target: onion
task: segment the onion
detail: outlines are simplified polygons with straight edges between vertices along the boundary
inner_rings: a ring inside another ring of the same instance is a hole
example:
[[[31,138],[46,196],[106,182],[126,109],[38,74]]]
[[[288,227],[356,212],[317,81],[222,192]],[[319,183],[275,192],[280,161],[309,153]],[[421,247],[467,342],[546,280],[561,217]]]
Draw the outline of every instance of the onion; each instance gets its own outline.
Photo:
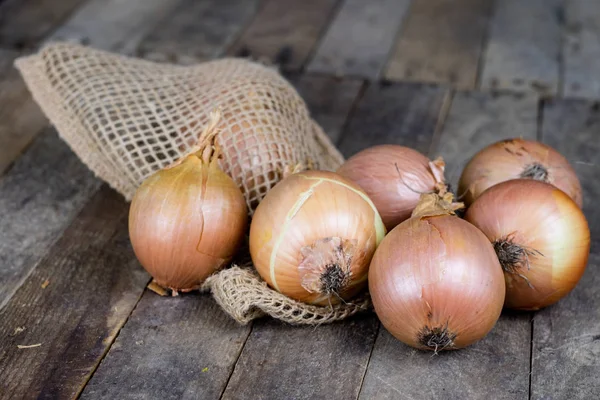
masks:
[[[332,172],[320,171],[306,171],[291,175],[279,182],[265,197],[256,210],[250,227],[250,251],[253,262],[260,275],[271,287],[293,299],[314,304],[333,304],[350,298],[365,287],[369,264],[376,247],[385,236],[385,228],[375,207],[366,194],[355,184]]]
[[[413,210],[419,201],[420,194],[433,191],[444,183],[444,162],[440,159],[433,162],[419,152],[409,148],[397,145],[379,145],[364,150],[356,154],[346,161],[336,172],[359,185],[367,194],[376,206],[387,229],[390,230],[403,221],[409,218]]]
[[[129,232],[134,251],[142,266],[151,274],[158,285],[177,291],[188,291],[198,288],[207,277],[230,261],[243,239],[247,225],[247,209],[243,195],[232,179],[218,167],[218,149],[213,146],[219,115],[213,114],[211,122],[202,135],[201,140],[204,144],[196,148],[194,153],[185,157],[170,167],[159,171],[145,180],[138,189],[132,201],[129,216]]]
[[[480,196],[467,211],[465,218],[479,228],[493,244],[503,269],[507,286],[506,307],[527,310],[536,310],[554,303],[571,291],[583,275],[587,262],[590,246],[590,234],[586,218],[576,203],[562,191],[546,183],[520,179],[501,183],[489,189]]]
[[[386,329],[399,340],[416,348],[435,351],[465,347],[484,337],[494,326],[500,315],[505,295],[505,285],[499,263],[493,248],[485,236],[471,224],[453,215],[458,206],[452,202],[452,195],[447,193],[442,197],[436,194],[426,194],[413,213],[413,217],[400,224],[387,235],[376,251],[369,270],[369,288],[376,313]]]
[[[508,139],[493,144],[483,149],[472,158],[464,169],[460,179],[458,193],[468,206],[483,193],[487,188],[504,181],[515,179],[531,179],[549,183],[564,191],[568,195],[581,207],[582,203],[582,191],[580,183],[573,168],[563,156],[551,147],[539,142],[520,139]]]

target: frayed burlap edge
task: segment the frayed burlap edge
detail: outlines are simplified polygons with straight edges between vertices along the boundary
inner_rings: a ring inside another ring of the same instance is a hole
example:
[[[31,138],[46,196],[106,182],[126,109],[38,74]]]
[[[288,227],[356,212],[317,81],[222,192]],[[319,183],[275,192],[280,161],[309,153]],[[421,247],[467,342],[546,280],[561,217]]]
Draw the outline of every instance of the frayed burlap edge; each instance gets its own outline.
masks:
[[[216,301],[223,310],[239,323],[244,325],[253,320],[267,315],[287,323],[295,325],[320,325],[342,320],[359,312],[368,310],[371,306],[371,301],[369,295],[365,294],[345,304],[338,304],[331,307],[310,305],[296,301],[268,287],[251,266],[241,267],[233,264],[230,268],[221,271],[209,277],[200,290],[206,292],[210,291]]]

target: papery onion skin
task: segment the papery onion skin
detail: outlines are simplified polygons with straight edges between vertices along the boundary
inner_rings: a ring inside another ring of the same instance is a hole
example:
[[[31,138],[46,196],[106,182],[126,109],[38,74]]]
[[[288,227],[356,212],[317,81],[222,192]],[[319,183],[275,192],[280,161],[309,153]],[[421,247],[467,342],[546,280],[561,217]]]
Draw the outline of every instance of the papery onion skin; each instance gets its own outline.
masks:
[[[523,179],[504,182],[489,189],[480,196],[467,211],[465,219],[477,226],[496,247],[507,242],[518,246],[522,249],[519,265],[505,264],[502,259],[507,260],[507,255],[500,254],[507,286],[506,307],[524,310],[537,310],[556,302],[570,292],[576,285],[585,271],[590,250],[590,233],[586,218],[577,204],[562,191],[546,183]]]
[[[229,176],[220,170],[216,162],[206,163],[194,154],[185,158],[182,163],[172,168],[161,170],[144,181],[137,191],[132,201],[129,216],[129,232],[134,251],[141,264],[160,286],[178,291],[188,291],[198,288],[207,277],[230,261],[240,245],[247,228],[248,218],[245,200],[240,190]]]
[[[459,182],[458,193],[460,200],[465,202],[467,206],[471,204],[488,188],[494,185],[508,180],[528,178],[549,183],[564,191],[568,195],[581,207],[583,202],[581,185],[574,170],[565,157],[551,147],[539,142],[520,139],[508,139],[493,144],[478,152],[469,162],[463,171]]]
[[[370,147],[350,157],[336,172],[359,185],[371,199],[377,208],[388,231],[411,216],[412,211],[419,201],[420,194],[434,191],[438,183],[443,183],[443,164],[432,164],[427,157],[415,150],[403,146],[387,144]]]
[[[437,351],[463,348],[483,338],[493,327],[500,316],[505,294],[505,286],[501,269],[492,247],[486,237],[471,224],[452,215],[440,215],[411,218],[400,224],[387,235],[376,251],[369,270],[369,288],[376,313],[385,328],[399,340],[415,348]]]
[[[336,304],[342,299],[349,299],[365,287],[369,263],[376,247],[385,235],[385,228],[375,207],[363,191],[355,184],[334,173],[325,171],[307,171],[291,175],[280,182],[270,191],[256,209],[250,229],[250,251],[254,265],[261,276],[271,287],[296,300],[319,305]],[[328,265],[336,267],[335,271],[345,273],[337,276],[344,279],[343,285],[329,292],[320,286],[326,276],[324,268]],[[347,264],[334,261],[329,257],[337,251],[351,258]],[[322,260],[326,260],[317,266],[309,262]]]

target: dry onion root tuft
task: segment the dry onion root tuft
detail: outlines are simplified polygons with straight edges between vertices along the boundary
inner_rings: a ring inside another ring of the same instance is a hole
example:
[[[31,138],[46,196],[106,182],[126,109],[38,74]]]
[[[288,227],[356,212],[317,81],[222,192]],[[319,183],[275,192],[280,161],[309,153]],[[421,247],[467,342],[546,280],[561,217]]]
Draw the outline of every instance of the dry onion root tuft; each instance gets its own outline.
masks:
[[[508,180],[519,179],[529,179],[551,184],[562,190],[568,195],[581,207],[582,203],[582,189],[575,172],[566,159],[554,149],[540,142],[521,139],[508,139],[493,144],[478,152],[469,162],[462,173],[459,184],[458,193],[460,197],[469,207],[485,190],[494,185]]]
[[[465,347],[484,337],[492,328],[500,316],[505,296],[505,285],[501,268],[492,246],[483,233],[469,223],[457,217],[454,213],[462,207],[462,203],[454,203],[452,193],[424,194],[411,217],[392,230],[384,239],[374,255],[369,272],[369,288],[376,313],[386,329],[399,340],[413,347],[436,352]]]
[[[244,236],[247,225],[247,209],[243,195],[233,180],[221,170],[218,164],[219,150],[215,143],[220,113],[215,112],[192,152],[169,167],[157,172],[144,181],[137,191],[132,201],[129,216],[129,232],[134,251],[141,264],[152,276],[157,284],[174,292],[196,290],[208,276],[228,263],[236,252]]]
[[[277,184],[266,196],[255,211],[250,230],[250,251],[253,262],[260,275],[271,287],[287,296],[310,304],[323,305],[345,302],[365,288],[369,263],[376,247],[385,236],[385,228],[375,207],[366,194],[355,184],[334,173],[325,171],[305,171],[288,176]]]

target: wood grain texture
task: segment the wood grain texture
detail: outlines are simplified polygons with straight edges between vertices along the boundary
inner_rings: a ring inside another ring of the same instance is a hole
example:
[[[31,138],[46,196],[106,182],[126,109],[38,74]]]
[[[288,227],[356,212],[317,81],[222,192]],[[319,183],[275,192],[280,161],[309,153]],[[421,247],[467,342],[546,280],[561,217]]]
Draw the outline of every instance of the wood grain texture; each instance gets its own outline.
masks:
[[[41,135],[0,181],[0,266],[0,308],[4,305],[30,273],[49,248],[57,239],[92,194],[101,184],[57,136],[53,130],[49,129]]]
[[[147,399],[151,398],[170,399],[218,399],[223,391],[250,330],[250,326],[241,326],[223,312],[209,295],[192,294],[169,298],[161,297],[147,290],[114,344],[82,394],[83,399],[103,398],[112,399]]]
[[[231,55],[248,56],[276,64],[286,70],[298,70],[303,67],[310,53],[333,14],[339,1],[335,0],[267,0],[240,38],[228,52]]]
[[[358,98],[363,84],[362,80],[350,79],[341,79],[329,76],[303,75],[292,80],[292,82],[308,106],[312,117],[323,129],[334,143],[337,143],[341,137],[342,130],[354,105]]]
[[[547,95],[556,93],[559,85],[559,69],[561,38],[562,0],[504,0],[496,2],[491,24],[487,48],[484,58],[481,82],[481,87],[485,89],[493,88],[523,91],[532,91]]]
[[[466,91],[460,91],[455,94],[442,130],[431,152],[431,157],[442,156],[446,163],[445,176],[453,188],[457,188],[458,181],[465,165],[478,151],[491,144],[503,139],[519,137],[536,140],[538,109],[538,96],[534,94],[516,93],[486,93]]]
[[[73,398],[79,393],[112,342],[141,295],[149,277],[138,264],[129,243],[126,225],[128,207],[120,195],[104,186],[86,207],[6,306],[0,313],[0,378],[0,393],[3,398]],[[19,348],[34,345],[38,347]]]
[[[141,43],[137,55],[156,61],[175,62],[181,64],[191,64],[220,56],[230,47],[244,27],[256,13],[260,0],[206,0],[202,1],[188,0],[182,0],[174,10],[166,15],[156,27]]]
[[[545,103],[543,115],[542,136],[543,141],[558,150],[572,163],[583,186],[584,200],[584,211],[590,227],[592,240],[592,249],[586,272],[576,288],[558,303],[540,311],[534,317],[532,378],[531,399],[595,399],[600,397],[600,309],[600,242],[598,238],[600,231],[600,213],[595,200],[600,193],[600,183],[597,178],[600,170],[600,142],[598,133],[600,128],[600,103],[569,100],[557,100]]]
[[[367,147],[382,144],[394,143],[406,145],[424,153],[428,152],[431,145],[433,135],[440,115],[443,111],[444,106],[449,100],[449,93],[445,89],[436,86],[410,83],[373,83],[366,91],[359,103],[349,123],[348,129],[338,146],[343,155],[348,157]]]
[[[386,61],[394,43],[396,35],[412,0],[373,0],[369,1],[357,0],[346,0],[327,31],[318,48],[314,57],[307,67],[310,72],[320,72],[338,75],[354,75],[371,79],[377,79],[383,66]]]
[[[530,315],[526,313],[504,313],[490,334],[482,341],[466,349],[453,352],[444,352],[435,357],[429,352],[417,351],[401,343],[382,328],[376,343],[361,394],[362,399],[376,399],[393,398],[400,393],[407,398],[464,399],[479,399],[483,398],[504,399],[527,398],[529,387],[529,361],[531,330]],[[454,97],[440,134],[430,153],[431,158],[442,154],[447,164],[447,177],[454,186],[466,161],[484,146],[504,138],[518,136],[535,139],[537,116],[537,99],[536,95],[457,92]]]
[[[570,0],[565,3],[565,22],[563,46],[563,55],[564,71],[562,93],[567,97],[600,98],[600,78],[598,74],[600,67],[600,4],[593,0]]]
[[[47,35],[76,9],[76,8],[86,0],[4,0],[0,5],[0,46],[16,48],[33,48]]]
[[[6,50],[0,50],[0,176],[6,170],[48,123],[46,118],[33,100],[17,70],[11,65],[19,53]]]
[[[129,54],[133,53],[142,38],[171,10],[177,5],[179,1],[167,0],[91,0],[85,4],[67,21],[55,32],[50,36],[49,41],[60,41],[64,40],[76,42],[96,48]]]
[[[379,333],[359,398],[367,400],[404,398],[409,399],[496,399],[500,400],[527,399],[529,386],[529,347],[530,331],[529,316],[505,314],[486,338],[466,349],[450,352],[443,352],[433,357],[431,352],[420,351],[409,347],[398,341],[382,327]]]
[[[471,89],[475,87],[479,60],[482,51],[492,6],[492,0],[415,0],[412,5],[404,23],[396,45],[385,72],[385,78],[393,80],[403,80],[450,84],[458,88]]]
[[[343,322],[315,327],[306,326],[300,327],[287,325],[273,320],[262,320],[255,322],[253,330],[248,339],[222,398],[227,399],[356,399],[377,330],[378,322],[371,314],[351,318]]]

